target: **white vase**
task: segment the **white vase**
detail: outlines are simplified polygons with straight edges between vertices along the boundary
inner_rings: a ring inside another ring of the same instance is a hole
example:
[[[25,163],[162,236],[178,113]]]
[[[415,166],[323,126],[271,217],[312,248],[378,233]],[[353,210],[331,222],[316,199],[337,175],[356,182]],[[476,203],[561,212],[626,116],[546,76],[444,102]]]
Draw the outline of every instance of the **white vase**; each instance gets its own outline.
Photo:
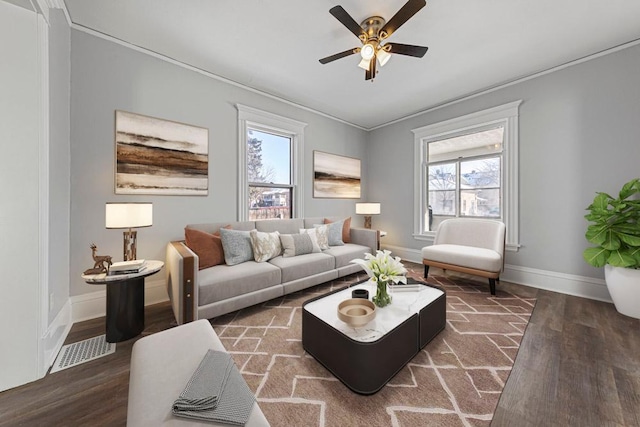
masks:
[[[619,267],[615,267],[607,264],[605,267],[605,280],[611,297],[618,312],[627,316],[640,319],[640,269],[635,269]]]

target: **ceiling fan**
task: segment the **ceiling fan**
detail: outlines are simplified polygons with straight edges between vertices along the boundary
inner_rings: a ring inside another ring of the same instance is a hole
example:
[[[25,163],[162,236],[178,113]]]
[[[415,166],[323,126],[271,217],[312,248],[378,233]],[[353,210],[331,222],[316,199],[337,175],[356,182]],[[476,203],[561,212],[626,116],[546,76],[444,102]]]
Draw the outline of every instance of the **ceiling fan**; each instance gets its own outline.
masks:
[[[426,5],[426,0],[409,0],[388,22],[379,16],[373,16],[365,19],[360,25],[339,5],[331,8],[329,12],[362,41],[362,46],[358,47],[323,58],[319,60],[322,65],[353,54],[360,53],[362,61],[357,65],[365,70],[365,80],[374,80],[376,73],[376,59],[380,66],[384,66],[390,58],[392,53],[422,58],[428,50],[427,47],[394,43],[382,43],[389,37],[402,25]]]

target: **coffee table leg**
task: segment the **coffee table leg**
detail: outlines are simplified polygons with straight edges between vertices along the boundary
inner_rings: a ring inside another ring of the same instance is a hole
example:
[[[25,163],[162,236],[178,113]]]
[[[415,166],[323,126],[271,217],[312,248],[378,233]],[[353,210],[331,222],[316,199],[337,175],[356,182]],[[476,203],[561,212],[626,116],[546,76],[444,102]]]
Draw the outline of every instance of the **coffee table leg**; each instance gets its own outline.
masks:
[[[118,282],[107,284],[106,331],[106,341],[112,343],[124,341],[139,335],[144,329],[144,278],[136,278]]]

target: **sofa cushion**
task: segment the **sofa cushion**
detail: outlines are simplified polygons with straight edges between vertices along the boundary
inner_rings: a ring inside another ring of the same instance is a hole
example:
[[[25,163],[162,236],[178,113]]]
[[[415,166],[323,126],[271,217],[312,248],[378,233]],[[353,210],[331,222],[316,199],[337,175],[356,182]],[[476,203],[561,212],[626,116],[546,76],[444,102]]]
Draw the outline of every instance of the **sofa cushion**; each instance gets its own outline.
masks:
[[[267,262],[281,269],[282,279],[282,283],[290,282],[302,278],[325,272],[335,268],[335,259],[331,256],[324,253],[312,253],[299,256],[286,258],[282,256],[274,258]]]
[[[199,270],[221,264],[225,262],[223,249],[221,239],[218,233],[212,234],[196,229],[185,228],[185,242],[188,247],[198,255],[199,261],[198,266]]]
[[[318,227],[316,228],[304,229],[300,229],[300,234],[309,234],[312,240],[314,247],[314,252],[319,252],[329,248],[328,241],[327,231],[326,227]]]
[[[310,234],[301,234],[281,234],[280,237],[283,250],[283,257],[293,257],[314,252],[320,252],[320,250],[316,243],[315,248]]]
[[[256,227],[255,227],[258,231],[267,232],[279,231],[282,234],[297,234],[299,229],[304,227],[304,221],[301,219],[273,219],[269,220],[264,220],[256,221]]]
[[[329,246],[340,246],[344,245],[344,241],[342,239],[343,220],[338,221],[326,224],[327,230],[328,242]],[[313,227],[318,227],[323,224],[317,224]]]
[[[343,243],[350,243],[351,241],[350,237],[351,221],[351,217],[348,217],[343,220],[342,235],[342,239]],[[337,221],[328,218],[324,218],[324,224],[329,224]]]
[[[422,255],[423,259],[481,270],[492,272],[499,272],[502,268],[502,260],[500,254],[491,249],[480,248],[476,247],[450,244],[438,244],[422,248]]]
[[[323,224],[324,222],[324,217],[310,217],[304,219],[304,228],[308,229],[313,227],[318,224]]]
[[[277,231],[269,233],[252,230],[250,233],[250,238],[255,262],[265,262],[272,258],[280,255],[282,251],[282,246],[280,241],[279,232]]]
[[[250,231],[232,230],[221,228],[220,233],[226,264],[232,266],[246,261],[253,260],[253,253],[251,245]]]
[[[211,234],[218,232],[220,228],[224,228],[238,230],[244,230],[249,231],[256,228],[255,225],[255,221],[244,221],[240,222],[226,222],[204,223],[189,224],[185,227],[192,229],[196,229],[207,232]]]
[[[325,254],[329,254],[335,258],[335,268],[340,268],[345,266],[349,264],[351,260],[356,259],[363,259],[365,253],[371,253],[371,247],[350,243],[342,246],[334,246],[327,250],[322,252]]]
[[[201,306],[215,302],[220,301],[281,284],[281,270],[268,262],[260,263],[251,260],[246,262],[232,266],[228,265],[219,265],[203,270],[198,273],[199,294],[198,295],[198,305]]]

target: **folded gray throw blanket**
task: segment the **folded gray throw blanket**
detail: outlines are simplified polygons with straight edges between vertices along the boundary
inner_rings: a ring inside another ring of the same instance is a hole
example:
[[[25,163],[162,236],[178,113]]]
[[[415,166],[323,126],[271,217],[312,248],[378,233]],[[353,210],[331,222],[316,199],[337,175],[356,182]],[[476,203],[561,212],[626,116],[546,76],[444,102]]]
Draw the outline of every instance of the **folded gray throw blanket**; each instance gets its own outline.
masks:
[[[183,391],[173,405],[173,414],[177,416],[207,421],[212,421],[237,425],[245,425],[255,401],[255,397],[237,369],[229,353],[209,350],[194,373]]]

